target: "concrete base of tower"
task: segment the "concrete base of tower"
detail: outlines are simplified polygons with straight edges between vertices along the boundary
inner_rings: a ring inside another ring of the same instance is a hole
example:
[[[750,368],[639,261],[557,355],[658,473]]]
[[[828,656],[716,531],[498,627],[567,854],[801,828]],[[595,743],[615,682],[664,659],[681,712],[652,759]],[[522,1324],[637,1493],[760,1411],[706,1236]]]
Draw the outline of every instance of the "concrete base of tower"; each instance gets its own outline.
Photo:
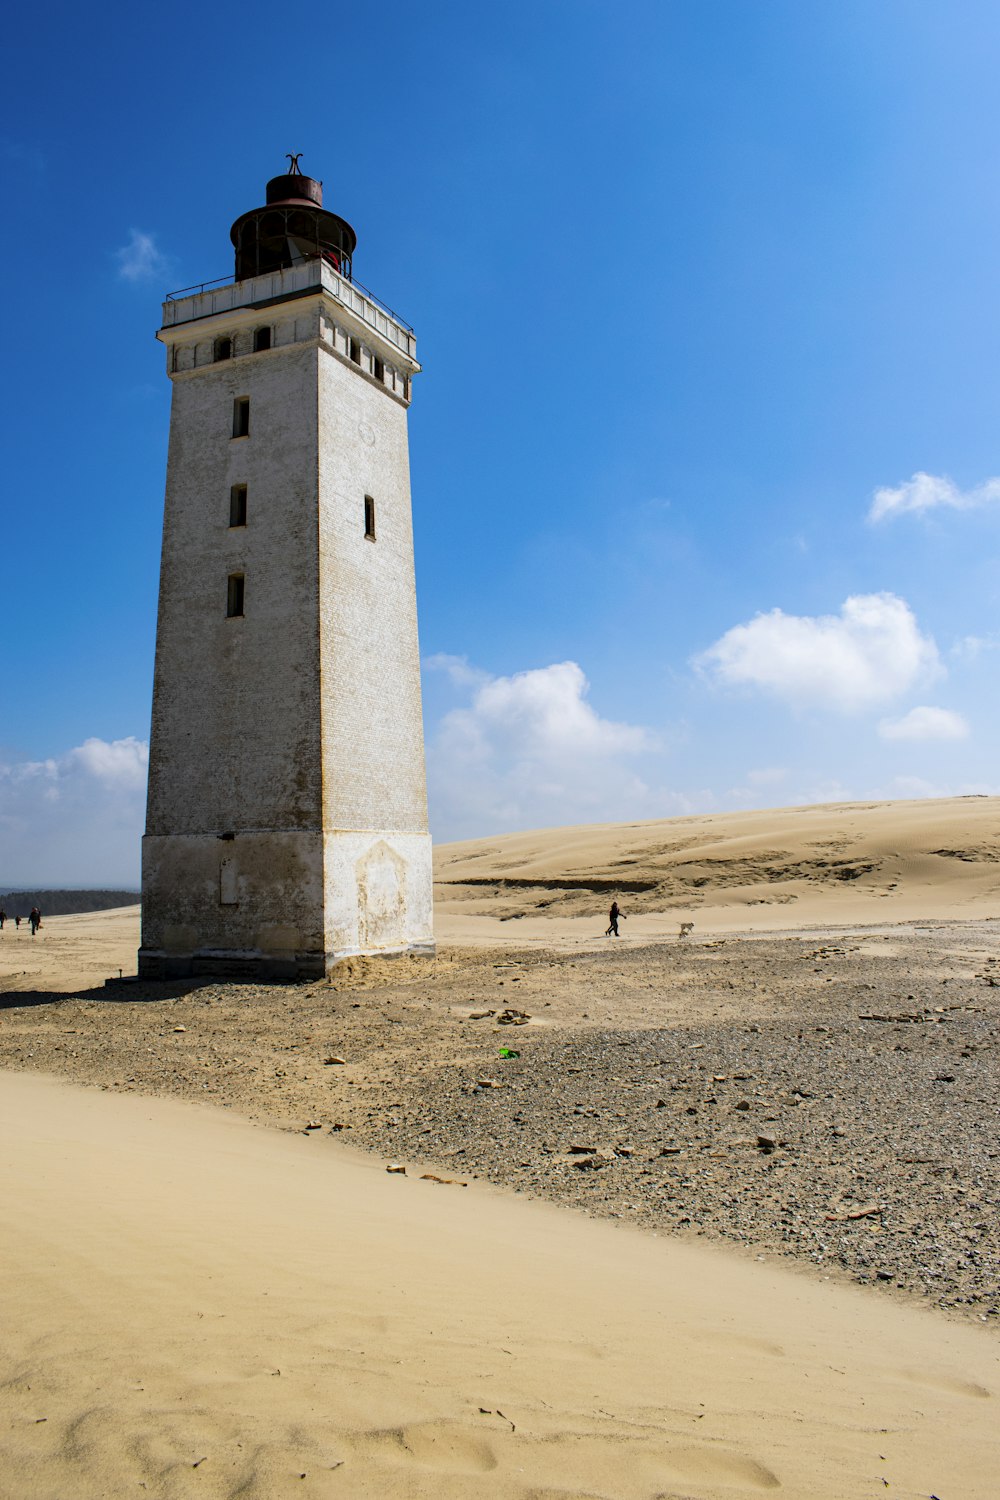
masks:
[[[410,956],[433,958],[437,946],[431,941],[410,944],[391,949],[371,951],[364,955],[358,949],[328,954],[320,952],[297,953],[293,956],[242,951],[210,950],[182,953],[142,948],[138,954],[138,977],[147,980],[170,980],[203,977],[226,981],[275,982],[310,982],[332,975],[342,963],[359,956],[393,958]]]
[[[182,953],[143,948],[138,952],[138,974],[140,979],[157,980],[185,979],[195,977],[213,977],[222,980],[247,980],[261,982],[307,981],[324,978],[327,971],[326,956],[321,953],[304,953],[287,956],[243,951],[210,950]]]
[[[290,981],[322,978],[346,959],[362,955],[433,954],[431,841],[428,834],[392,831],[335,831],[253,832],[218,835],[147,835],[143,842],[142,943],[139,953],[139,977],[151,979],[199,976]]]

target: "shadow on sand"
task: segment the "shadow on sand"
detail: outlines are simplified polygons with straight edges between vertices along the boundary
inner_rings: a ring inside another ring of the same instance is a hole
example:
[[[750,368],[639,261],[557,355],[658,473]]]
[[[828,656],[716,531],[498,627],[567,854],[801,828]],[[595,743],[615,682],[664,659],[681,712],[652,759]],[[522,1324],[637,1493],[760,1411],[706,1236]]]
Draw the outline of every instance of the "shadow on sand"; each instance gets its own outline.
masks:
[[[55,1006],[68,1002],[82,1002],[107,1004],[160,1002],[179,998],[204,988],[219,985],[218,977],[202,975],[175,980],[159,981],[138,980],[134,978],[110,979],[104,984],[91,987],[63,990],[9,989],[0,991],[0,1011],[46,1006]],[[239,982],[226,979],[225,983]]]

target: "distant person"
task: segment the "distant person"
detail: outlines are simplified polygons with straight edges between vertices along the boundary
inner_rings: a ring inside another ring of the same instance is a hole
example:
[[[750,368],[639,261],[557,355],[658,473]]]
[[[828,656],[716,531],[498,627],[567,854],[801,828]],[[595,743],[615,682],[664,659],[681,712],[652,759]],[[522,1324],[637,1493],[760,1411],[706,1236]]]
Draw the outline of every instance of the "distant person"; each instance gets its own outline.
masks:
[[[29,916],[32,937],[34,937],[41,924],[41,913],[39,908],[36,906],[31,909]]]
[[[0,931],[2,931],[5,923],[7,919],[7,915],[4,909],[0,909]]]
[[[21,921],[20,915],[15,915],[15,928],[19,929]]]
[[[606,931],[606,936],[620,936],[618,924],[620,918],[624,920],[624,914],[621,913],[617,901],[613,901],[609,914],[609,925]]]

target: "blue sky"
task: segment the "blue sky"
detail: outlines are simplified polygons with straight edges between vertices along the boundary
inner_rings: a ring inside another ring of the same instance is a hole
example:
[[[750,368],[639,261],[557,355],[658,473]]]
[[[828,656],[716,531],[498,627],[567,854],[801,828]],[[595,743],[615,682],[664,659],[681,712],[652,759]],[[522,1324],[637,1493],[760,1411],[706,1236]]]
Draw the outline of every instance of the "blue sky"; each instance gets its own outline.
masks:
[[[112,3],[98,13],[62,4],[14,15],[0,155],[5,197],[4,519],[0,600],[0,884],[135,884],[142,822],[169,389],[155,335],[163,293],[231,271],[228,229],[294,149],[359,235],[354,273],[417,328],[421,361],[410,426],[432,830],[439,839],[544,825],[823,800],[1000,790],[996,768],[1000,475],[1000,139],[1000,11],[985,2],[702,0],[383,4],[286,17],[256,2],[161,10]]]

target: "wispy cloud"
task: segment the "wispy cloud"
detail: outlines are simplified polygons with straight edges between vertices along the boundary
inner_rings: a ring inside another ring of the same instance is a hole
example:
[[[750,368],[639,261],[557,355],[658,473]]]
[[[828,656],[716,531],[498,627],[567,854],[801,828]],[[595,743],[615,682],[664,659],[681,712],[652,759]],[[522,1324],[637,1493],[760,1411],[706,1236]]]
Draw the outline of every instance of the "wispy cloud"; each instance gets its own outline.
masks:
[[[788,615],[776,608],[726,632],[717,642],[694,659],[694,666],[720,685],[762,690],[795,706],[811,706],[851,713],[887,703],[920,681],[937,676],[941,670],[937,648],[932,638],[921,633],[914,615],[905,601],[890,593],[849,596],[838,615],[803,617]]]
[[[119,276],[125,280],[135,282],[158,278],[167,273],[169,263],[167,258],[157,245],[154,236],[133,228],[129,232],[128,242],[115,252]]]
[[[765,767],[747,770],[741,784],[729,788],[725,793],[725,801],[727,805],[740,808],[755,808],[765,804],[773,804],[774,800],[782,795],[779,790],[787,780],[788,772],[784,767]]]
[[[930,706],[917,706],[898,719],[883,719],[878,726],[878,734],[882,739],[908,741],[953,741],[967,738],[970,732],[968,723],[961,715],[951,710]]]
[[[424,659],[423,665],[426,670],[444,673],[455,687],[464,688],[473,688],[478,687],[490,681],[490,674],[471,665],[466,656],[446,653],[436,653]]]
[[[903,513],[925,513],[933,509],[944,508],[963,510],[979,508],[1000,500],[1000,477],[989,478],[971,489],[963,491],[947,476],[936,476],[919,470],[907,481],[895,488],[886,487],[875,490],[868,516],[869,522],[876,523]]]
[[[111,743],[94,736],[65,752],[45,759],[0,763],[0,848],[4,864],[0,872],[0,889],[12,884],[70,886],[128,886],[137,884],[148,758],[148,745],[131,736]]]
[[[1000,649],[1000,633],[994,632],[984,636],[968,635],[956,641],[950,649],[950,656],[961,662],[974,662],[986,653]]]
[[[751,769],[746,774],[746,781],[753,786],[764,786],[777,784],[783,782],[787,777],[787,769],[780,767],[766,767],[757,769]]]
[[[1000,794],[1000,783],[975,782],[935,784],[916,776],[901,775],[894,778],[890,788],[879,790],[871,794],[873,799],[902,797],[915,799],[959,797],[994,797]]]

